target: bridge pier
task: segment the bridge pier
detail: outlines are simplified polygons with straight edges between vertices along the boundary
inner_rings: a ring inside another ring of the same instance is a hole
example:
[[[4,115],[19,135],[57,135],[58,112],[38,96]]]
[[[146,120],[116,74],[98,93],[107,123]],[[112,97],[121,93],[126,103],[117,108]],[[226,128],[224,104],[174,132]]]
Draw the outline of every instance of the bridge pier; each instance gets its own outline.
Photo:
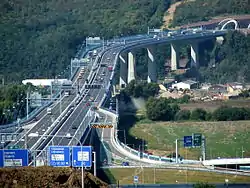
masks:
[[[128,67],[128,58],[127,54],[125,55],[126,54],[121,54],[119,55],[120,65],[120,78],[119,82],[120,88],[125,88],[127,84]]]
[[[128,55],[128,76],[127,80],[129,84],[132,80],[135,80],[135,78],[136,74],[135,76],[136,71],[135,66],[136,66],[135,61],[135,56],[134,52],[129,52]]]
[[[179,46],[177,44],[173,44],[172,42],[171,47],[171,70],[177,70],[179,67],[179,55],[180,57],[179,52]]]
[[[197,41],[196,43],[192,43],[191,46],[191,67],[197,67],[198,69],[199,65],[199,45]]]
[[[149,47],[147,48],[148,56],[148,75],[147,79],[148,83],[155,82],[156,84],[157,80],[157,67],[155,62],[154,61],[154,55],[153,57],[154,51],[155,49],[153,47]]]

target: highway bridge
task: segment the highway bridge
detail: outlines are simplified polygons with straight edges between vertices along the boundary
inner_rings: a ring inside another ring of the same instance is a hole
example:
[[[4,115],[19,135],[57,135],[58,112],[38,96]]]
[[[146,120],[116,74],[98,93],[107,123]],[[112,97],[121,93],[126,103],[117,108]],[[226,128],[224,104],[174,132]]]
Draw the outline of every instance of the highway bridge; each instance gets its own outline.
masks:
[[[156,45],[170,43],[172,51],[172,62],[173,70],[178,69],[178,52],[177,47],[180,42],[190,43],[191,46],[192,66],[199,66],[198,49],[198,43],[201,41],[214,39],[225,35],[227,30],[203,30],[199,32],[190,32],[188,33],[174,32],[170,35],[164,34],[156,37],[151,35],[142,35],[120,39],[111,42],[104,48],[98,48],[98,54],[95,59],[92,69],[89,74],[85,74],[82,80],[76,74],[74,82],[79,82],[81,87],[79,93],[73,92],[68,98],[63,94],[62,101],[62,106],[63,112],[59,114],[59,106],[60,104],[58,100],[52,104],[53,122],[51,116],[42,111],[39,116],[39,119],[33,127],[22,135],[18,141],[10,144],[19,145],[23,147],[25,139],[28,144],[28,148],[34,150],[45,150],[50,145],[76,145],[77,143],[74,137],[84,142],[91,130],[91,122],[103,120],[107,122],[112,122],[114,128],[104,129],[98,129],[97,132],[103,145],[107,151],[113,155],[111,157],[126,158],[133,163],[164,165],[169,165],[173,159],[145,154],[143,154],[143,158],[140,157],[140,153],[120,142],[117,137],[117,126],[119,114],[115,111],[106,109],[102,109],[104,102],[109,98],[113,85],[114,74],[116,70],[118,63],[120,63],[120,87],[126,86],[131,80],[136,79],[135,70],[135,62],[134,49],[139,48],[147,48],[149,57],[148,82],[156,82],[157,78],[152,49]],[[32,133],[36,133],[40,135],[51,135],[51,137],[44,136],[33,138],[28,137]],[[86,88],[87,84],[101,85],[101,87],[93,89]],[[189,160],[185,160],[181,163],[196,163],[200,164],[200,161]],[[59,135],[72,135],[70,139],[65,136],[65,138],[58,138]],[[111,66],[111,70],[107,69]]]

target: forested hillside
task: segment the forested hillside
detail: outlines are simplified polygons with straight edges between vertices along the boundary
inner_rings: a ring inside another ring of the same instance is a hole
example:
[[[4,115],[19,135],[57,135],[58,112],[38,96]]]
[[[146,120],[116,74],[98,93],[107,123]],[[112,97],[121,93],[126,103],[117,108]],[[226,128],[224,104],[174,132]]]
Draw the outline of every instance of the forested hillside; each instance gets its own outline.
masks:
[[[24,0],[1,0],[0,9],[0,75],[4,75],[6,82],[15,81],[19,81],[25,78],[42,77],[50,78],[57,74],[69,64],[70,58],[74,56],[78,45],[81,43],[86,36],[99,36],[107,38],[114,36],[130,35],[135,33],[146,32],[147,27],[159,27],[162,23],[163,14],[169,6],[170,0],[73,0],[34,0],[30,1]]]
[[[178,6],[175,12],[174,17],[172,24],[174,26],[178,26],[199,21],[206,21],[210,19],[215,16],[219,16],[227,14],[232,14],[236,15],[245,14],[250,14],[250,5],[249,0],[195,0],[190,2],[182,1],[185,2]]]
[[[245,83],[250,81],[250,61],[249,57],[250,51],[250,35],[246,36],[238,32],[230,32],[225,36],[225,41],[223,45],[216,44],[212,51],[207,54],[209,60],[210,60],[208,65],[200,69],[201,79],[202,81],[206,81],[214,83],[223,83],[237,81]]]

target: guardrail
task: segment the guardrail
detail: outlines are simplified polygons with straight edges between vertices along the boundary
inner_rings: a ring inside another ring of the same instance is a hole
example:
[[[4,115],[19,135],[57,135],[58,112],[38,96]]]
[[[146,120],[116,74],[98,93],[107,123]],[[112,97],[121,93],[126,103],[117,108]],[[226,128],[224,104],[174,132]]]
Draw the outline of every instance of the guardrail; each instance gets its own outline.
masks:
[[[24,124],[28,123],[38,114],[53,103],[54,102],[49,101],[48,103],[43,106],[39,108],[37,108],[34,110],[29,114],[29,118],[28,119],[25,117],[20,120],[19,124]],[[18,122],[16,121],[14,122],[9,124],[1,125],[0,124],[1,132],[4,132],[4,129],[12,129],[13,127],[15,128],[18,124]],[[88,52],[89,51],[99,47],[101,46],[92,46],[94,47],[90,47],[86,49],[84,50],[86,51],[84,51],[82,56],[85,56]],[[78,69],[75,69],[72,75],[71,74],[70,80],[73,80],[76,74]],[[59,95],[59,93],[58,93],[54,95],[53,98],[57,98]],[[9,133],[9,130],[8,131]]]
[[[154,155],[146,154],[148,153],[143,153],[131,148],[123,143],[118,139],[118,136],[115,132],[115,141],[119,146],[123,148],[130,153],[134,155],[139,157],[142,156],[147,159],[155,161],[166,162],[175,162],[175,159],[173,158],[163,157]],[[200,164],[200,161],[194,160],[183,160],[182,163]],[[117,109],[116,111],[105,108],[102,108],[107,111],[108,111],[113,114],[115,115],[113,116],[117,116],[119,115]],[[114,62],[114,71],[117,64],[119,56],[120,53],[117,53]],[[98,106],[98,107],[102,106],[104,101],[107,96],[106,92],[103,97]],[[131,46],[135,46],[133,44],[132,45],[122,49],[121,51],[131,48]],[[107,89],[109,90],[111,89],[111,85],[109,82]],[[111,80],[113,78],[114,74],[114,72],[112,72],[111,76]]]

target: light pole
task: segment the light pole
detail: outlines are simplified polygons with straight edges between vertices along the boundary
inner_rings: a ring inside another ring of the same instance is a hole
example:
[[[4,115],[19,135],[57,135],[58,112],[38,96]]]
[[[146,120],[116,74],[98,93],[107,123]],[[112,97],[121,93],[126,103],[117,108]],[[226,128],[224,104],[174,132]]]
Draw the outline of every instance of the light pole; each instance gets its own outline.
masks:
[[[75,137],[68,134],[66,135],[40,135],[36,133],[31,133],[27,136],[30,137],[50,137],[54,138],[52,137],[63,138],[68,138],[68,139],[72,138],[74,139],[80,144],[81,148],[81,153],[83,153],[83,146],[80,140]],[[82,161],[81,164],[81,176],[82,184],[82,188],[84,188],[84,170],[83,159],[80,161]],[[96,162],[95,160],[94,167],[94,172],[96,172]],[[96,158],[94,155],[94,159]],[[94,154],[95,156],[95,151]]]
[[[27,90],[26,99],[26,117],[28,121],[29,115],[29,93]]]

